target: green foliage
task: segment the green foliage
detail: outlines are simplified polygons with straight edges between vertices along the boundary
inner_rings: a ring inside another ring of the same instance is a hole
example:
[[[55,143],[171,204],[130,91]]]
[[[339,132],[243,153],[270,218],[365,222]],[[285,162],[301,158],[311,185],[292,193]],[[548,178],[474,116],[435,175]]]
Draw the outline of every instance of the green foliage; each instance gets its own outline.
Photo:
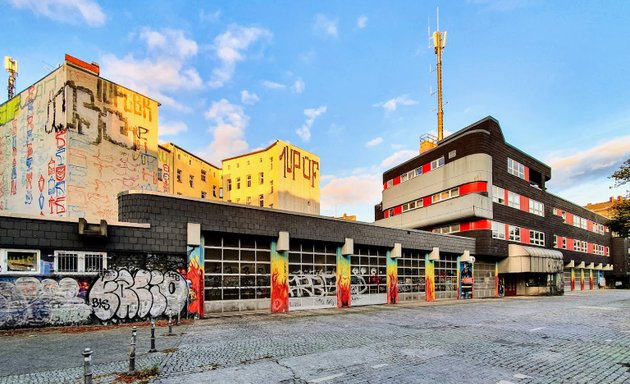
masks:
[[[626,199],[616,203],[613,207],[613,217],[609,220],[608,225],[612,231],[616,232],[621,237],[630,237],[630,195],[627,194]],[[627,159],[621,166],[620,168],[611,175],[611,178],[615,180],[615,188],[630,182],[630,159]]]

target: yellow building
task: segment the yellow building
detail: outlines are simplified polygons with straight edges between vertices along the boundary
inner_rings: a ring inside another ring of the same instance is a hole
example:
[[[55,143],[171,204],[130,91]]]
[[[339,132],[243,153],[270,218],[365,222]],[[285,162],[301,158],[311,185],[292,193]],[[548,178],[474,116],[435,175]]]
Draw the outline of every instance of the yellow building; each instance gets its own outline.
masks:
[[[596,203],[589,203],[583,207],[591,211],[599,214],[610,219],[613,213],[612,209],[615,204],[620,203],[624,200],[622,196],[619,196],[615,199],[614,197],[610,197],[608,201],[604,202]]]
[[[320,214],[320,161],[319,156],[280,140],[277,141],[265,149],[222,160],[224,201],[249,205],[274,208],[312,214]]]
[[[219,200],[222,198],[221,175],[221,169],[190,153],[178,146],[172,143],[160,144],[158,148],[158,191],[185,196],[215,200]]]

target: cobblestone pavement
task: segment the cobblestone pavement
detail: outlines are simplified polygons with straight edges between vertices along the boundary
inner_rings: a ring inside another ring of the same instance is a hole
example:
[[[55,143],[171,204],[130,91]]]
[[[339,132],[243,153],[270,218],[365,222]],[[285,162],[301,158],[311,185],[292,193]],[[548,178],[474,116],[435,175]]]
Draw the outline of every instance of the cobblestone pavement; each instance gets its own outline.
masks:
[[[177,326],[178,337],[158,338],[160,353],[151,354],[139,342],[138,363],[140,368],[159,364],[162,372],[153,384],[210,382],[215,383],[465,383],[630,383],[630,290],[603,290],[573,293],[560,297],[492,299],[457,302],[407,304],[296,312],[285,314],[243,315],[200,320],[189,326]],[[8,366],[0,367],[0,382],[79,382],[82,375],[80,352],[84,346],[94,345],[96,382],[113,382],[111,373],[126,370],[129,327],[114,330],[65,335],[58,332],[33,333],[34,337],[16,336],[0,338],[0,360]],[[139,338],[144,341],[148,330],[143,329]],[[97,354],[101,345],[106,352]]]

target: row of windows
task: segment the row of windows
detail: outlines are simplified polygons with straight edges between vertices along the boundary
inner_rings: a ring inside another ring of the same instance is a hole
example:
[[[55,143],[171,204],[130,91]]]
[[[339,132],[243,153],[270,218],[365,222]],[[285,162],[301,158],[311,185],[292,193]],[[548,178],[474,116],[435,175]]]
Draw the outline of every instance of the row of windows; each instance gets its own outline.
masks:
[[[438,202],[446,200],[460,196],[459,186],[448,190],[444,191],[431,195],[431,199],[430,204],[434,204]],[[415,200],[401,205],[401,212],[404,212],[424,207],[424,198],[420,198]],[[390,208],[385,211],[385,217],[390,217],[396,215],[396,208]]]
[[[107,253],[101,252],[55,251],[53,269],[51,272],[59,274],[70,274],[74,273],[87,274],[97,274],[103,271],[107,268]],[[36,274],[41,273],[41,256],[39,250],[7,249],[0,249],[0,273],[11,274],[23,274],[21,273]]]
[[[460,232],[461,227],[459,223],[454,223],[456,224],[453,224],[432,229],[432,232],[435,233],[446,234]]]
[[[402,174],[400,177],[400,182],[405,182],[423,174],[423,166],[420,167]],[[432,161],[430,164],[430,169],[428,170],[433,170],[444,166],[445,162],[444,156]],[[387,181],[386,188],[391,188],[394,184],[394,180],[392,179]]]
[[[521,195],[517,193],[511,191],[507,191],[507,202],[505,196],[506,190],[500,187],[493,185],[492,200],[498,204],[507,205],[510,207],[517,209],[521,209]],[[544,217],[545,216],[544,207],[543,203],[527,197],[529,208],[529,212],[536,215]]]
[[[525,166],[522,164],[508,157],[507,162],[507,172],[522,179],[525,179]]]
[[[572,250],[568,243],[569,238],[565,237],[558,236],[554,236],[554,248],[557,248],[571,250],[578,252],[588,253],[589,251],[588,247],[589,243],[585,241],[574,239],[572,240],[573,246]],[[604,256],[609,255],[609,247],[597,244],[592,244],[593,248],[593,253],[597,255]]]
[[[492,238],[504,240],[508,240],[512,241],[521,242],[521,231],[529,231],[529,244],[537,245],[541,246],[545,246],[545,234],[542,232],[533,230],[529,230],[512,225],[508,225],[506,234],[506,226],[505,224],[493,221],[492,224]]]
[[[273,169],[273,157],[269,157],[270,163],[270,169]],[[251,165],[251,164],[250,160],[246,160],[246,164],[247,166]],[[240,163],[237,162],[236,165],[236,169],[240,168]],[[263,158],[261,157],[259,157],[259,163],[261,163],[263,162]],[[227,170],[230,170],[231,168],[231,164],[228,164],[227,166]]]
[[[258,179],[258,184],[263,186],[264,182],[264,172],[259,172]],[[252,187],[252,177],[251,175],[247,175],[246,180],[246,187]],[[241,179],[242,178],[238,177],[235,180],[235,186],[237,190],[241,188]],[[228,191],[232,191],[232,179],[227,179],[227,187]],[[272,189],[271,193],[273,193],[273,184],[270,185]],[[273,183],[273,181],[270,182]]]
[[[562,217],[564,223],[572,225],[575,227],[587,230],[589,230],[588,226],[589,222],[592,224],[592,232],[594,232],[603,235],[610,230],[602,224],[596,223],[589,220],[580,216],[568,213],[565,211],[558,208],[553,208],[553,214],[557,216]]]

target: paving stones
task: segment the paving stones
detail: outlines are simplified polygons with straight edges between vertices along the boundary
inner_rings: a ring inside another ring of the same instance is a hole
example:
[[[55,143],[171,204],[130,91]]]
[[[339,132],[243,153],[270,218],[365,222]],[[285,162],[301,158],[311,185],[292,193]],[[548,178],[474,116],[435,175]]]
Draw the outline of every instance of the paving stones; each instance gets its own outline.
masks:
[[[607,290],[554,297],[484,300],[427,304],[402,304],[392,307],[381,306],[268,315],[241,315],[200,320],[191,325],[178,327],[179,336],[169,338],[172,346],[161,353],[149,354],[139,349],[138,362],[140,368],[160,363],[161,373],[154,383],[204,382],[223,383],[380,383],[512,383],[519,384],[542,383],[630,383],[630,290]],[[80,357],[74,364],[58,364],[55,360],[80,356],[81,348],[74,350],[59,349],[59,356],[38,356],[37,342],[28,351],[37,361],[48,359],[51,370],[38,365],[37,371],[16,373],[0,367],[0,383],[80,382],[82,373]],[[121,355],[100,364],[95,362],[96,382],[111,382],[112,376],[106,373],[126,370],[126,348]],[[37,338],[42,347],[57,336],[45,332]],[[10,341],[8,351],[0,353],[0,357],[23,351]],[[29,356],[13,357],[11,361],[29,364]],[[94,335],[88,333],[66,337],[82,337],[84,344]],[[99,346],[91,346],[96,355]]]

